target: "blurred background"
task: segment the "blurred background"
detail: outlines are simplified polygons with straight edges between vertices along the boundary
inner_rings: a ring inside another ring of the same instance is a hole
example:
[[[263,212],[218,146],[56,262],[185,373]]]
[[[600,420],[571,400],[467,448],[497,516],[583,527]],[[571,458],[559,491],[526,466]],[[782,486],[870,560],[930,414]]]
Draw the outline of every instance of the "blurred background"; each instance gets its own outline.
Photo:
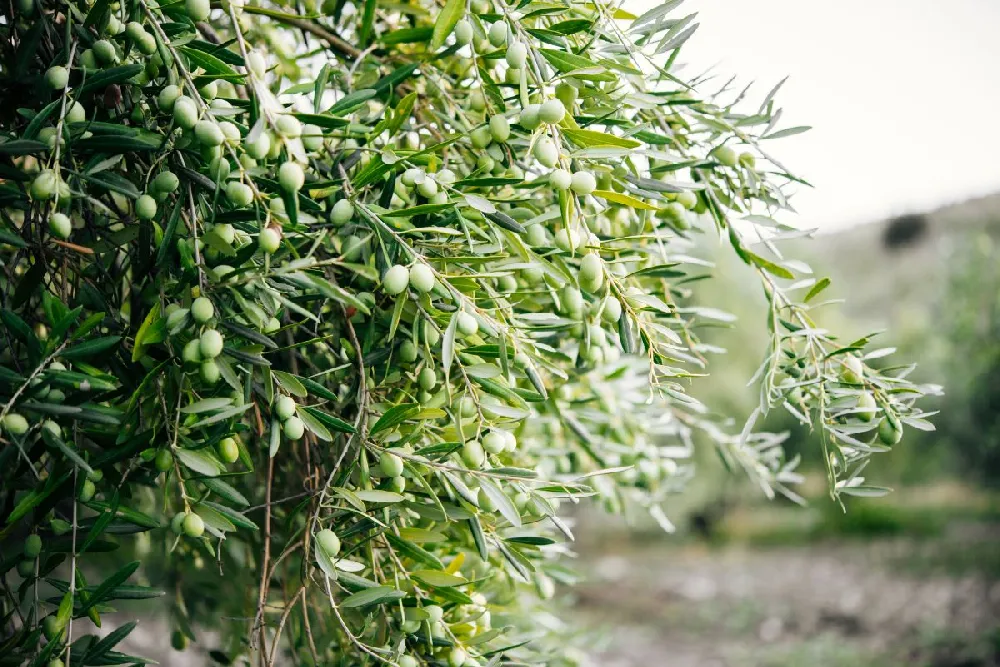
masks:
[[[810,125],[811,131],[771,143],[768,150],[815,186],[799,188],[783,221],[818,230],[816,239],[783,248],[834,281],[828,294],[846,301],[827,310],[821,322],[847,340],[884,329],[873,347],[898,347],[898,352],[872,364],[919,363],[913,379],[945,385],[945,396],[928,400],[927,409],[939,409],[935,432],[911,432],[891,454],[876,458],[867,477],[897,490],[886,499],[851,499],[846,515],[826,496],[818,443],[785,412],[772,411],[763,428],[791,432],[787,447],[803,456],[805,509],[781,500],[769,502],[744,479],[726,473],[708,444],[698,452],[699,475],[667,511],[679,530],[669,538],[649,520],[624,528],[594,509],[580,516],[580,566],[586,581],[568,604],[590,633],[602,634],[604,666],[726,667],[869,666],[983,667],[1000,664],[1000,260],[1000,137],[990,120],[999,107],[1000,4],[994,0],[842,0],[833,4],[795,0],[687,0],[682,9],[698,13],[701,26],[682,51],[688,77],[709,73],[721,86],[735,74],[738,88],[752,80],[757,100],[788,75],[778,97],[785,126]],[[702,283],[701,300],[740,316],[741,329],[713,331],[708,340],[730,352],[697,389],[700,398],[721,414],[732,415],[736,430],[756,404],[756,392],[746,386],[765,349],[764,300],[751,275],[712,237],[703,252],[718,262],[718,280]],[[626,0],[625,8],[638,14],[657,4],[649,0]]]

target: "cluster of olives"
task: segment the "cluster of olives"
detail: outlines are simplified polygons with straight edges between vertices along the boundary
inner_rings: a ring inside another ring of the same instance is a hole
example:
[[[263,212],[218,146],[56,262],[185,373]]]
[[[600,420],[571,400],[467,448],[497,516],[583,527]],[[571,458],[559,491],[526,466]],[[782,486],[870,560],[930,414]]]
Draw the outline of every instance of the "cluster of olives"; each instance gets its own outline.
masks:
[[[282,432],[287,439],[292,440],[298,440],[304,435],[305,429],[305,423],[296,415],[297,405],[294,399],[287,395],[280,395],[275,400],[273,407],[273,414],[282,424]]]
[[[222,375],[216,359],[222,353],[224,346],[224,336],[216,329],[208,326],[215,316],[215,308],[211,300],[205,297],[196,297],[188,310],[181,307],[177,304],[170,304],[166,310],[168,330],[173,333],[182,331],[187,327],[189,316],[202,332],[187,342],[182,349],[181,357],[185,365],[192,368],[197,368],[199,377],[203,383],[210,386],[216,384]]]

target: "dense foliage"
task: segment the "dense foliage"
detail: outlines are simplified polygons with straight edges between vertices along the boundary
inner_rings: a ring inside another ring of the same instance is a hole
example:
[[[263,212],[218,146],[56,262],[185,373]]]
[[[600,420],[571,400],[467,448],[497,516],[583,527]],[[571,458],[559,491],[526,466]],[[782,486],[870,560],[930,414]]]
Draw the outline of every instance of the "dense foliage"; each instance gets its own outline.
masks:
[[[695,442],[714,443],[725,462],[750,474],[765,491],[790,493],[797,476],[776,435],[754,432],[755,415],[782,405],[821,433],[832,494],[879,495],[860,474],[870,455],[890,449],[907,425],[924,427],[905,368],[876,373],[863,362],[865,340],[840,344],[811,318],[826,282],[780,254],[774,241],[801,234],[768,216],[788,204],[782,188],[796,180],[759,145],[803,128],[779,129],[773,90],[752,114],[735,110],[747,91],[698,94],[712,83],[680,80],[674,60],[696,25],[670,2],[639,17],[604,2],[327,1],[296,4],[149,0],[16,0],[0,8],[0,242],[2,449],[0,516],[4,664],[126,664],[118,646],[135,625],[125,621],[100,640],[94,629],[114,607],[169,613],[175,649],[195,641],[218,662],[270,664],[291,653],[296,664],[571,664],[573,659],[543,603],[572,575],[558,560],[573,537],[559,504],[596,495],[611,510],[645,509],[669,530],[662,503],[692,472],[685,462]],[[770,341],[759,372],[760,407],[741,433],[730,433],[686,391],[720,351],[698,341],[699,329],[730,321],[725,313],[692,304],[691,295],[712,267],[691,254],[694,234],[716,234],[754,270],[768,299]],[[222,632],[206,646],[198,636],[211,627]]]

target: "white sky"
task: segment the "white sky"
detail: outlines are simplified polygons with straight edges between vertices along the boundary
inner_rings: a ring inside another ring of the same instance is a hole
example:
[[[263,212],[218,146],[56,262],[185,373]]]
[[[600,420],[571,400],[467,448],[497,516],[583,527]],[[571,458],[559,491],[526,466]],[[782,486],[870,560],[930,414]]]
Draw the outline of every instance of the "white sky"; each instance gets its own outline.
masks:
[[[923,210],[1000,190],[1000,23],[1000,0],[689,0],[674,11],[677,17],[697,11],[700,27],[680,53],[691,75],[713,67],[721,83],[734,74],[742,85],[756,80],[754,104],[782,77],[790,75],[777,100],[784,111],[781,127],[810,124],[814,128],[805,134],[769,142],[769,150],[788,167],[811,182],[816,188],[799,187],[793,200],[800,226],[829,228],[880,219],[898,213]],[[627,0],[624,7],[637,14],[661,3],[657,0]]]

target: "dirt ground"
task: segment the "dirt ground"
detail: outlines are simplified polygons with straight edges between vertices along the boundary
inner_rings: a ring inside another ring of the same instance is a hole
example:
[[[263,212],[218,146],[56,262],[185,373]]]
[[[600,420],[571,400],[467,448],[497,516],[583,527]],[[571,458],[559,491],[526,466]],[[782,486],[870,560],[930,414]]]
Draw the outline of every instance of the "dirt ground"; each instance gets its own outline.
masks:
[[[592,572],[576,593],[574,612],[602,637],[601,667],[784,667],[814,665],[825,667],[910,665],[932,667],[983,667],[1000,665],[1000,525],[971,523],[949,527],[936,537],[833,540],[798,546],[714,546],[671,538],[637,543],[626,536],[596,540],[582,546],[581,569]]]

